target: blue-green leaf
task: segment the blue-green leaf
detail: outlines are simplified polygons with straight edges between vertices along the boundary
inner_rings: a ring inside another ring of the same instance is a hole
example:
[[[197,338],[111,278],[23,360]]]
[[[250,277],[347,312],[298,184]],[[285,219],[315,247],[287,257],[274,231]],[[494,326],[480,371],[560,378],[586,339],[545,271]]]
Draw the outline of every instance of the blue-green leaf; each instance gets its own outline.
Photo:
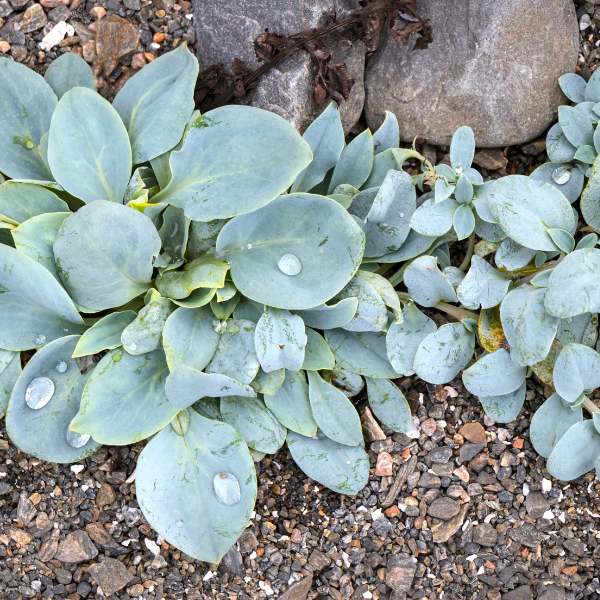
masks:
[[[12,392],[17,380],[21,373],[21,366],[20,353],[3,350],[0,350],[0,418],[5,415]]]
[[[313,371],[326,369],[330,370],[334,368],[335,364],[335,359],[333,354],[322,336],[307,326],[306,331],[307,340],[305,357],[301,369]]]
[[[600,386],[600,354],[590,347],[580,344],[567,344],[560,353],[554,367],[554,383],[557,393],[569,403],[573,403],[587,390],[592,390]]]
[[[290,430],[287,435],[287,444],[293,459],[308,476],[335,492],[348,495],[355,495],[367,484],[369,475],[369,457],[361,446],[350,447],[333,441],[322,432],[318,431],[315,437],[306,437]]]
[[[255,504],[256,496],[256,473],[253,461],[240,434],[227,424],[207,419],[190,409],[189,427],[184,436],[178,435],[173,427],[167,427],[145,447],[137,461],[136,490],[139,503],[152,528],[177,548],[196,559],[217,563],[246,528]]]
[[[567,97],[567,98],[573,102],[578,103],[585,101],[585,92],[587,83],[584,78],[577,74],[573,73],[569,73],[562,75],[559,79],[559,84],[563,92]]]
[[[457,170],[457,168],[465,169],[471,167],[475,150],[475,144],[474,135],[472,129],[466,125],[456,130],[452,138],[450,149],[450,159],[453,169]]]
[[[357,276],[352,279],[337,295],[332,298],[333,301],[340,301],[347,298],[358,298],[358,304],[353,318],[341,328],[351,331],[383,331],[387,324],[387,310],[386,305],[381,296],[377,291],[366,279]]]
[[[41,186],[27,183],[8,182],[0,186],[0,215],[7,217],[18,223],[22,223],[33,217],[49,213],[59,213],[70,212],[67,204],[57,196],[54,192]]]
[[[543,403],[543,405],[536,410],[530,425],[530,440],[537,453],[546,458],[549,457],[557,443],[569,428],[573,425],[583,420],[583,415],[581,407],[575,409],[565,406],[559,394],[555,393]]]
[[[502,348],[484,356],[463,372],[463,382],[466,388],[474,395],[488,397],[494,395],[507,395],[519,389],[525,380],[527,368],[515,365],[506,349]]]
[[[563,347],[570,343],[576,343],[594,347],[598,336],[598,313],[585,313],[580,315],[560,320],[557,332],[557,339]]]
[[[335,168],[329,185],[328,192],[331,195],[337,186],[343,184],[349,184],[358,189],[364,184],[372,170],[373,165],[374,149],[373,138],[371,132],[367,129],[355,138],[343,150]]]
[[[515,391],[505,395],[479,396],[479,400],[486,414],[495,421],[501,423],[508,423],[514,421],[518,416],[524,404],[526,392],[526,381],[523,381],[520,387]]]
[[[338,328],[348,324],[354,318],[358,305],[358,297],[345,298],[334,304],[329,305],[323,304],[311,309],[300,311],[294,311],[294,313],[299,315],[303,320],[306,326],[314,327],[321,330]]]
[[[558,119],[563,133],[569,142],[576,148],[583,145],[589,145],[593,144],[593,135],[594,131],[590,119],[581,111],[569,106],[560,106],[558,110]]]
[[[368,393],[369,405],[377,418],[386,426],[396,432],[404,432],[409,431],[412,427],[412,417],[410,407],[403,394],[394,383],[386,379],[374,379],[367,376],[366,380]]]
[[[575,168],[568,169],[557,163],[545,163],[534,170],[530,176],[531,178],[551,184],[562,192],[572,205],[579,197],[583,189],[584,181],[584,175],[579,169]],[[555,179],[562,182],[567,179],[565,183],[558,183]]]
[[[471,266],[466,276],[457,288],[457,296],[460,302],[469,309],[490,308],[499,304],[505,296],[511,285],[511,280],[503,274],[495,269],[485,260],[477,256],[473,256],[471,262]]]
[[[472,184],[466,175],[461,174],[457,182],[455,192],[455,197],[457,202],[461,204],[466,204],[470,203],[473,198],[474,190]]]
[[[548,131],[546,139],[547,153],[550,160],[554,163],[565,163],[570,161],[573,159],[576,149],[567,139],[563,132],[559,123],[555,123]]]
[[[575,479],[593,469],[596,465],[597,458],[600,454],[600,434],[595,430],[593,420],[587,420],[572,425],[564,434],[556,444],[547,462],[547,470],[555,478],[564,481]]]
[[[519,244],[510,238],[503,240],[495,254],[495,261],[498,267],[511,271],[518,270],[528,265],[536,254],[536,250],[528,248]]]
[[[59,99],[74,87],[83,87],[96,91],[96,79],[89,65],[80,56],[73,52],[68,52],[55,59],[50,65],[46,71],[44,78],[51,87]]]
[[[102,318],[97,322],[81,336],[73,354],[74,357],[81,357],[95,354],[105,350],[110,350],[122,346],[121,337],[123,330],[135,320],[138,315],[133,311],[128,310],[121,312],[116,312],[108,315]]]
[[[439,178],[441,179],[436,179],[434,187],[434,194],[435,204],[438,204],[450,197],[455,190],[455,185],[448,184],[445,179]]]
[[[394,113],[387,111],[385,113],[385,118],[382,124],[373,135],[374,153],[376,155],[388,149],[398,148],[400,142],[399,137],[399,127],[397,119]]]
[[[404,275],[404,282],[412,298],[419,304],[426,307],[432,307],[442,300],[456,302],[457,298],[454,289],[448,280],[440,270],[437,265],[437,259],[432,256],[421,256],[413,261],[406,269]]]
[[[437,204],[431,199],[426,200],[413,214],[410,223],[411,228],[422,235],[427,236],[440,236],[449,231],[452,226],[454,214],[459,205],[454,199],[449,198]]]
[[[52,174],[46,165],[39,147],[43,136],[49,131],[52,116],[57,104],[57,97],[48,83],[38,74],[24,65],[5,57],[0,57],[0,88],[2,92],[0,105],[0,171],[12,179],[53,180]]]
[[[181,150],[172,153],[170,159],[172,177],[166,188],[153,197],[153,202],[164,202],[184,209],[187,218],[206,222],[251,212],[263,207],[276,198],[290,186],[299,172],[310,164],[312,155],[309,145],[304,141],[291,125],[282,118],[270,112],[246,106],[225,106],[209,112],[197,119],[188,129]],[[284,163],[279,159],[283,156],[287,157]]]
[[[173,148],[180,140],[194,107],[193,93],[198,73],[198,61],[188,50],[185,43],[177,49],[162,55],[128,80],[116,96],[113,103],[114,108],[121,117],[129,134],[134,164],[140,164],[156,157]]]
[[[48,160],[54,176],[60,185],[69,193],[87,203],[97,200],[106,200],[117,203],[122,203],[125,190],[130,178],[132,166],[131,150],[126,130],[118,114],[112,106],[97,93],[86,88],[74,88],[61,98],[52,119],[48,144]]]
[[[453,226],[459,240],[465,239],[471,235],[475,227],[475,217],[471,208],[466,204],[461,204],[454,213],[453,218]]]
[[[112,202],[97,201],[82,208],[63,222],[53,247],[57,269],[62,282],[71,297],[84,311],[93,312],[120,306],[148,290],[152,276],[153,262],[160,250],[160,238],[150,219],[138,211]]]
[[[121,336],[121,340],[123,347],[129,354],[136,355],[140,355],[149,353],[156,349],[161,345],[162,339],[162,333],[166,320],[173,310],[170,300],[159,296],[142,308],[135,320],[124,329]]]
[[[337,105],[332,101],[329,105],[307,129],[302,136],[311,148],[313,156],[311,163],[297,176],[291,188],[291,192],[308,192],[316,185],[322,182],[327,172],[337,164],[344,146],[344,134]]]

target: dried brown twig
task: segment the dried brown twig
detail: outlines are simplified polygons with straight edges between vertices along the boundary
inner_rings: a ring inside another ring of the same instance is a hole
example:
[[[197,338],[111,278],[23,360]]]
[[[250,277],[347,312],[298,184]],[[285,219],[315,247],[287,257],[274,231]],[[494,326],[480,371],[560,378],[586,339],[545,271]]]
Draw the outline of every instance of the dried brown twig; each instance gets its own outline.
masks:
[[[313,94],[315,104],[321,104],[328,96],[338,101],[348,99],[354,80],[348,77],[345,63],[332,63],[329,47],[329,36],[334,34],[352,44],[352,37],[363,41],[368,52],[378,49],[382,24],[387,21],[388,30],[397,43],[407,46],[413,34],[419,34],[413,49],[425,49],[432,40],[432,27],[430,22],[419,15],[417,10],[418,0],[369,0],[366,6],[338,20],[334,1],[334,9],[328,14],[328,22],[324,27],[308,29],[286,37],[266,30],[254,42],[255,55],[262,64],[254,70],[249,69],[244,62],[236,58],[233,62],[231,73],[226,72],[222,63],[212,65],[199,74],[196,90],[196,105],[204,112],[226,105],[252,92],[258,83],[260,77],[300,49],[308,52],[318,65]]]

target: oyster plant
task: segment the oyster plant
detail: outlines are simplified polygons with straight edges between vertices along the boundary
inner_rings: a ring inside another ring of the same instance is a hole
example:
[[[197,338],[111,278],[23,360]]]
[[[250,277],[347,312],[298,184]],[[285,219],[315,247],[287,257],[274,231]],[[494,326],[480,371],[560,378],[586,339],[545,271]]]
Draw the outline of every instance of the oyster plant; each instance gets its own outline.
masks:
[[[58,464],[83,460],[103,444],[118,446],[146,440],[135,474],[137,498],[148,523],[168,541],[195,558],[217,563],[246,527],[256,500],[255,462],[285,445],[305,474],[340,494],[357,494],[368,481],[369,465],[354,399],[362,392],[374,414],[392,431],[419,433],[396,379],[416,375],[431,384],[447,383],[464,370],[463,381],[495,421],[515,420],[524,403],[527,377],[534,377],[557,388],[532,420],[531,439],[555,476],[570,480],[600,464],[600,423],[583,419],[583,409],[597,411],[587,394],[598,386],[597,313],[600,307],[600,254],[595,233],[582,236],[565,183],[515,175],[487,183],[472,166],[475,139],[469,127],[459,128],[452,141],[449,165],[432,166],[414,149],[399,148],[399,124],[390,112],[377,132],[364,131],[346,145],[337,107],[331,103],[301,137],[290,124],[272,113],[245,106],[225,106],[202,115],[194,110],[193,93],[198,71],[197,61],[184,46],[159,58],[128,80],[111,105],[95,91],[95,80],[85,61],[69,53],[54,62],[44,78],[9,59],[0,59],[0,259],[0,401],[11,440],[24,452]],[[460,265],[451,265],[450,245],[465,239],[466,256]],[[593,207],[600,199],[593,167],[587,188]],[[402,170],[408,158],[421,164],[420,176]]]

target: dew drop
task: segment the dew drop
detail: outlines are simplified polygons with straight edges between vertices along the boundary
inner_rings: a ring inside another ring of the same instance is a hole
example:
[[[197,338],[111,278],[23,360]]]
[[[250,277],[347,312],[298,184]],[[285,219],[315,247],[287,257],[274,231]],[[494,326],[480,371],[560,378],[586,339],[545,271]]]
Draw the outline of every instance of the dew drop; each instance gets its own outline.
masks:
[[[232,473],[218,473],[213,480],[213,484],[217,500],[223,504],[228,506],[232,506],[238,503],[241,498],[241,493],[239,484],[237,479]]]
[[[183,520],[178,520],[176,525],[177,525],[178,528],[180,528],[184,527],[184,523]]]
[[[300,273],[302,266],[300,260],[295,255],[291,254],[284,254],[281,258],[278,263],[278,267],[283,273],[287,275],[294,276]]]
[[[46,336],[42,334],[38,334],[35,338],[35,342],[37,345],[41,345],[45,343],[47,338],[46,337]]]
[[[559,167],[552,172],[552,177],[553,181],[559,185],[564,185],[570,180],[571,176],[571,172],[567,169],[563,167]]]
[[[59,361],[56,366],[56,370],[60,373],[62,373],[66,372],[67,368],[67,363],[64,361]]]
[[[86,445],[89,441],[91,436],[88,434],[81,434],[67,429],[66,438],[67,442],[71,447],[76,448],[81,448]]]
[[[25,398],[26,403],[30,408],[35,410],[40,409],[48,403],[54,394],[55,388],[53,381],[46,377],[40,377],[32,380],[26,389]]]
[[[456,168],[455,171],[457,174],[461,174],[463,172],[463,168],[460,166]]]
[[[400,218],[404,218],[404,213],[403,212],[399,214]]]
[[[137,347],[137,346],[134,342],[130,342],[128,345],[129,349],[129,352],[132,353],[136,351]]]

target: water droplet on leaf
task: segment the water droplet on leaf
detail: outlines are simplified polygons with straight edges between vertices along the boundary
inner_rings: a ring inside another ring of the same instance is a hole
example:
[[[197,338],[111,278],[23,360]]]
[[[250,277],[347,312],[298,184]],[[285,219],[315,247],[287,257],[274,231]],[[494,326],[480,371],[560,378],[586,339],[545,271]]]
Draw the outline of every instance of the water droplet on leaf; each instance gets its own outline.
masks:
[[[213,484],[217,500],[223,504],[228,506],[232,506],[238,503],[241,498],[241,493],[239,484],[237,479],[232,473],[218,473],[213,480]]]
[[[302,266],[300,260],[295,255],[291,254],[284,254],[281,258],[278,263],[278,267],[283,273],[287,275],[294,276],[300,273]]]
[[[83,434],[72,431],[68,429],[66,434],[66,438],[67,442],[71,447],[76,448],[81,448],[86,445],[89,441],[91,436],[87,434]]]
[[[571,172],[567,169],[563,167],[559,167],[553,171],[552,176],[553,181],[559,185],[564,185],[570,180],[571,176]]]
[[[38,345],[41,345],[45,343],[47,338],[46,337],[46,336],[42,334],[38,334],[35,339],[35,343]]]
[[[463,168],[460,166],[456,168],[455,171],[457,174],[461,174],[463,172]]]
[[[134,342],[130,342],[132,343],[129,343],[129,351],[131,352],[135,352],[137,348],[137,346]]]
[[[26,404],[31,408],[35,410],[40,409],[48,403],[54,394],[55,388],[53,381],[46,377],[40,377],[32,380],[26,390],[25,397]]]
[[[67,363],[64,361],[59,361],[56,366],[56,370],[60,373],[62,373],[66,372],[67,368]]]

